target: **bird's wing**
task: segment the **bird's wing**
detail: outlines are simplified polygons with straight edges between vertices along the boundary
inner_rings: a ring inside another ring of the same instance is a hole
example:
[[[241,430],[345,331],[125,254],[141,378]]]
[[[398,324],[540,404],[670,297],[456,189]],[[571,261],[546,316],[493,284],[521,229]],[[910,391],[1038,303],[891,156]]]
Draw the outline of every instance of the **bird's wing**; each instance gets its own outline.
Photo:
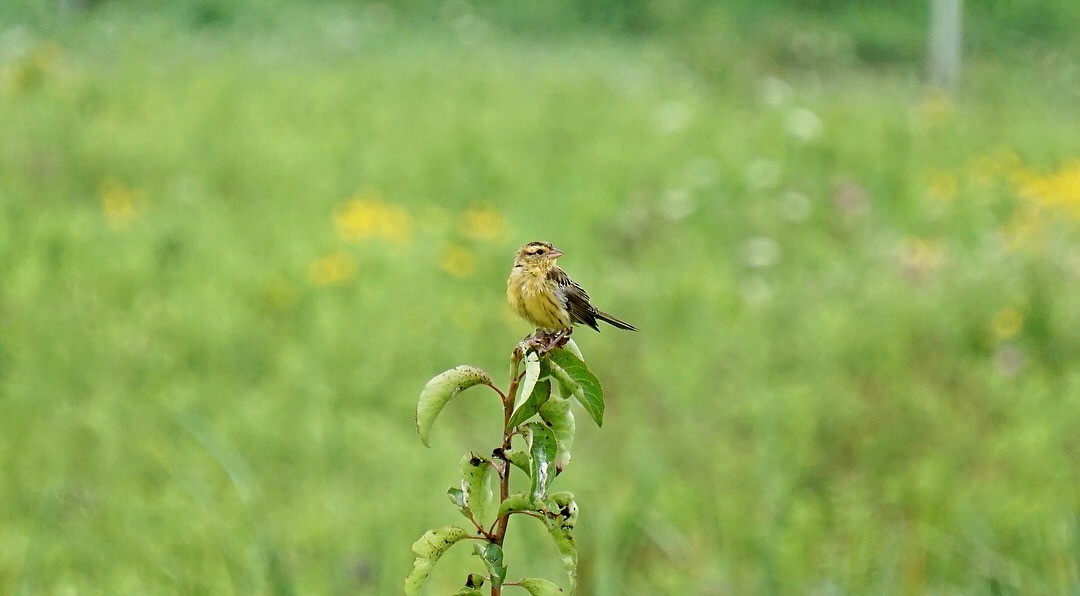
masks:
[[[548,277],[555,283],[563,297],[564,305],[570,314],[572,323],[583,323],[598,331],[595,308],[591,305],[589,296],[583,288],[575,282],[560,268],[556,268],[549,272]]]

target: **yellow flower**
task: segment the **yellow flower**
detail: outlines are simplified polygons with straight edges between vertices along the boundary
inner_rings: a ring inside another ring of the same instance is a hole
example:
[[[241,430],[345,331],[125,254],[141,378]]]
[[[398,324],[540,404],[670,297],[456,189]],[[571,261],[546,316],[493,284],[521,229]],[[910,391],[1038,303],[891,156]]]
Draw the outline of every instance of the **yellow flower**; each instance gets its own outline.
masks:
[[[1021,166],[1015,166],[1009,174],[1009,182],[1020,200],[1013,216],[1003,230],[1010,248],[1017,249],[1026,245],[1038,245],[1049,227],[1064,217],[1073,222],[1080,222],[1080,159],[1065,164],[1055,172],[1044,175]]]
[[[103,215],[108,226],[115,230],[124,229],[137,215],[136,202],[137,194],[116,180],[109,179],[103,182],[100,187],[100,198]]]
[[[443,255],[440,265],[443,270],[456,277],[463,278],[472,276],[476,272],[477,261],[473,252],[467,248],[455,245],[450,247],[443,251]]]
[[[339,250],[314,260],[308,265],[307,274],[309,281],[318,288],[340,284],[354,277],[356,273],[356,265],[353,259],[348,253]]]
[[[334,215],[334,225],[340,239],[347,241],[357,241],[373,238],[380,238],[399,243],[407,243],[412,238],[412,217],[404,207],[389,204],[382,200],[381,194],[376,189],[365,189],[343,205],[337,208]]]
[[[1017,309],[1010,307],[1005,307],[998,311],[994,316],[991,323],[991,328],[995,338],[999,341],[1005,341],[1014,337],[1022,330],[1023,324],[1023,318],[1021,314]]]
[[[506,218],[498,211],[490,208],[472,208],[466,210],[459,219],[459,231],[463,236],[482,242],[498,242],[505,237],[507,226]]]
[[[1080,219],[1080,159],[1071,163],[1067,163],[1056,172],[1044,176],[1040,176],[1029,172],[1018,175],[1015,180],[1019,194],[1023,197],[1036,201],[1048,207],[1060,209],[1076,219]]]

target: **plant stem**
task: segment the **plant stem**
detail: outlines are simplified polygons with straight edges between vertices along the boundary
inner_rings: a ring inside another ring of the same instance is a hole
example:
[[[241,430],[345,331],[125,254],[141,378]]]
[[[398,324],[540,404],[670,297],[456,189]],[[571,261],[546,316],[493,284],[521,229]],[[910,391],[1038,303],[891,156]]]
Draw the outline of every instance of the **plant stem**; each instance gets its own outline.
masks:
[[[503,395],[504,417],[504,425],[503,439],[501,451],[504,457],[504,461],[500,475],[500,503],[505,501],[509,495],[509,481],[512,466],[509,461],[508,456],[511,446],[513,431],[509,425],[520,380],[518,372],[520,362],[522,358],[522,352],[519,347],[514,350],[511,360],[510,383],[507,393]],[[510,513],[506,513],[497,519],[491,541],[502,549],[504,541]],[[491,589],[491,596],[501,596],[501,587],[493,583]]]

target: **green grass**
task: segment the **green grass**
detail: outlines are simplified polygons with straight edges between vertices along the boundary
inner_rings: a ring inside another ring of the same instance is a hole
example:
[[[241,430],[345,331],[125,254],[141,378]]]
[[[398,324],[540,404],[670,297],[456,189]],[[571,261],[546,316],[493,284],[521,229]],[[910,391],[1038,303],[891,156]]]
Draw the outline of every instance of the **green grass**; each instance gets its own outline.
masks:
[[[94,11],[50,17],[22,30],[5,21],[0,121],[0,439],[0,593],[396,593],[412,561],[408,546],[427,528],[458,521],[443,493],[456,479],[460,453],[496,444],[499,406],[478,391],[448,407],[425,450],[412,429],[414,400],[429,377],[456,364],[472,363],[502,375],[510,349],[528,330],[507,313],[502,288],[514,249],[526,240],[550,239],[567,253],[562,263],[605,309],[640,326],[641,334],[581,331],[575,336],[610,400],[602,431],[580,419],[573,463],[556,485],[579,496],[582,593],[1073,593],[1080,585],[1080,287],[1076,218],[1054,208],[1013,248],[1011,229],[1030,220],[1015,173],[1063,171],[1080,156],[1075,60],[1054,44],[994,60],[972,57],[956,100],[944,100],[918,84],[919,64],[902,53],[884,72],[845,36],[817,21],[798,46],[785,45],[793,19],[779,16],[760,41],[706,36],[735,26],[721,19],[702,23],[685,45],[668,38],[568,33],[506,33],[499,25],[449,17],[419,24],[377,8],[283,6],[280,15],[153,15],[108,1]],[[396,239],[342,240],[333,215],[357,194],[408,210],[412,231]],[[510,526],[509,573],[562,577],[554,547],[527,520]],[[354,270],[332,286],[311,283],[311,262],[342,251]],[[433,594],[457,589],[470,559],[461,548],[435,569]],[[464,214],[471,209],[493,209],[506,225],[477,229]],[[454,276],[441,265],[449,254],[465,262]]]

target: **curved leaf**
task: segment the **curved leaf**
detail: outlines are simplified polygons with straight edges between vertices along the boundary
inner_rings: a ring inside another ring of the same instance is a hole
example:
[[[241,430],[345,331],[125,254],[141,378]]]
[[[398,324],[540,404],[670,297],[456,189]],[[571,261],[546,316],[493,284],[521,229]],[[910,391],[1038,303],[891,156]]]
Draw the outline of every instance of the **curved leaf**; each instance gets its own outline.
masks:
[[[561,526],[555,526],[550,529],[549,532],[558,550],[571,584],[570,589],[572,593],[576,585],[576,570],[578,558],[577,550],[572,529],[568,529]]]
[[[527,353],[524,359],[524,363],[525,373],[520,384],[517,396],[515,396],[515,410],[531,396],[533,389],[540,377],[541,370],[539,357],[536,351],[532,351]]]
[[[559,552],[571,583],[570,592],[573,592],[576,585],[576,570],[578,559],[576,544],[573,533],[577,518],[577,506],[572,494],[568,492],[559,492],[550,496],[546,503],[549,510],[549,532]]]
[[[545,502],[550,518],[555,523],[572,529],[576,525],[578,512],[578,508],[573,494],[566,491],[560,491],[562,492],[552,493]]]
[[[485,579],[481,574],[476,573],[472,573],[467,576],[465,586],[459,591],[452,596],[483,596],[483,594],[480,590],[484,583]]]
[[[555,461],[558,451],[558,445],[552,430],[542,423],[535,422],[527,424],[529,445],[531,486],[530,493],[534,500],[541,501],[545,498],[546,491],[555,477]]]
[[[564,349],[558,349],[550,352],[547,359],[552,375],[569,394],[573,394],[589,414],[599,427],[603,424],[604,402],[602,388],[598,379],[590,372],[585,363],[571,352]]]
[[[513,428],[524,422],[538,412],[540,408],[549,398],[551,394],[551,383],[549,379],[545,379],[535,383],[534,387],[529,396],[513,413],[507,425],[507,428]]]
[[[520,469],[527,474],[530,474],[530,465],[529,461],[530,459],[528,454],[520,450],[513,450],[506,454],[506,459],[512,464]]]
[[[493,543],[478,544],[474,544],[474,553],[482,559],[489,572],[489,578],[495,586],[500,586],[505,580],[506,572],[506,568],[503,564],[503,552],[500,546]]]
[[[467,576],[465,588],[478,589],[482,587],[485,581],[484,575],[477,573],[471,573]]]
[[[490,384],[494,382],[487,372],[472,366],[462,365],[444,372],[431,379],[424,388],[418,400],[415,419],[417,431],[424,445],[429,446],[428,440],[431,426],[448,401],[462,391],[479,384]]]
[[[463,493],[465,506],[469,509],[477,522],[484,524],[494,498],[494,494],[490,481],[494,472],[494,467],[488,459],[475,453],[465,454],[461,461],[462,473],[461,489]]]
[[[501,504],[498,511],[497,517],[501,517],[506,514],[525,511],[542,513],[540,502],[534,501],[531,495],[524,493],[515,493],[507,497]]]
[[[584,362],[584,358],[579,348],[572,338],[569,338],[565,345],[564,344],[564,349],[568,350]]]
[[[405,580],[404,587],[406,594],[411,596],[419,593],[424,582],[437,561],[450,547],[468,536],[467,531],[457,526],[448,526],[435,530],[430,530],[426,533],[412,545],[412,551],[416,556],[412,570]]]
[[[540,417],[548,424],[556,439],[558,447],[558,451],[555,459],[556,471],[560,472],[569,464],[571,457],[570,451],[573,444],[576,428],[575,419],[570,407],[571,403],[570,399],[561,399],[553,396],[539,408]]]
[[[545,579],[539,578],[525,578],[518,581],[517,584],[525,589],[533,596],[557,596],[565,593],[559,586]]]
[[[465,491],[459,488],[450,487],[447,492],[448,497],[452,503],[454,503],[462,512],[467,518],[469,512],[466,494]]]

